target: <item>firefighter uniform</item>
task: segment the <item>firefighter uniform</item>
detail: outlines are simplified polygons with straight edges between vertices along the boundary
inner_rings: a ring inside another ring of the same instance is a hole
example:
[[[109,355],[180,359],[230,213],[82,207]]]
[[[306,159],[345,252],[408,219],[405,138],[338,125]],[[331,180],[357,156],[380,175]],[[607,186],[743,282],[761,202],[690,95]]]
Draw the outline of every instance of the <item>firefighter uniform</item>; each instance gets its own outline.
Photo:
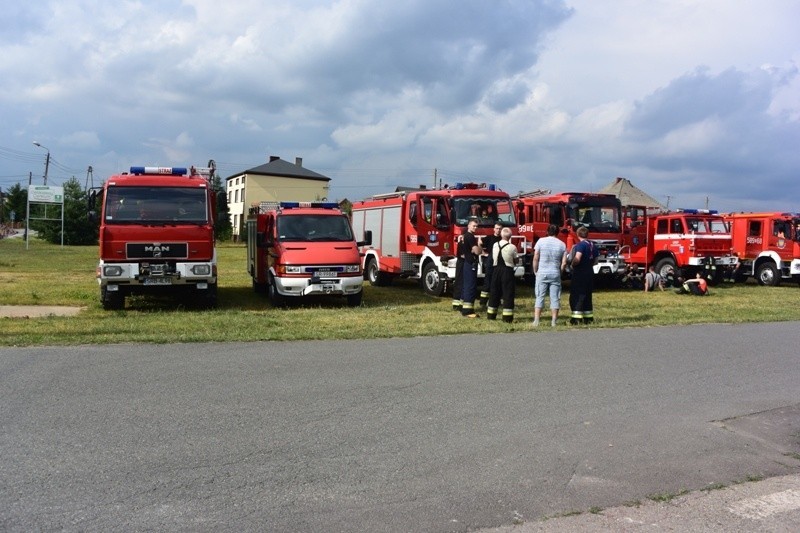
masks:
[[[513,322],[515,302],[515,292],[516,282],[514,274],[514,266],[518,257],[516,247],[506,240],[502,239],[493,245],[492,255],[493,267],[492,283],[487,308],[487,319],[496,320],[499,306],[502,300],[502,321],[509,323]]]
[[[593,305],[592,298],[594,273],[593,264],[597,256],[596,246],[590,240],[582,240],[574,247],[570,257],[574,257],[576,252],[580,251],[582,255],[580,262],[572,265],[572,274],[570,284],[570,301],[571,314],[570,323],[574,325],[580,323],[589,324],[593,322]]]
[[[462,307],[463,266],[464,262],[465,249],[463,240],[457,241],[456,250],[456,260],[455,275],[453,283],[452,294],[453,294],[452,307],[454,311],[461,311]]]
[[[477,294],[477,272],[479,256],[472,251],[474,247],[479,246],[476,236],[472,233],[468,231],[464,233],[464,262],[462,270],[462,293],[461,301],[462,305],[461,310],[463,316],[475,317],[475,302]]]
[[[484,277],[480,295],[480,305],[484,306],[488,303],[489,295],[491,290],[493,265],[494,261],[492,255],[494,244],[500,241],[500,232],[502,228],[500,226],[496,226],[494,231],[497,233],[482,238],[482,247],[486,254],[481,257],[483,266]]]

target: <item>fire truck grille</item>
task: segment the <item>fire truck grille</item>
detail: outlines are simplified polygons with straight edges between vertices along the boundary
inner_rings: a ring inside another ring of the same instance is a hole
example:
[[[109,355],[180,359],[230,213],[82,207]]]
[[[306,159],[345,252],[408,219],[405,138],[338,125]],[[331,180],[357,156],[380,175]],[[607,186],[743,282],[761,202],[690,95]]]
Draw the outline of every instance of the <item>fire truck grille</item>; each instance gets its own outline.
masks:
[[[591,240],[597,246],[599,251],[602,255],[606,255],[616,252],[618,248],[618,242],[614,240]]]
[[[128,243],[126,246],[126,254],[129,259],[138,258],[186,258],[188,255],[188,248],[187,243]]]

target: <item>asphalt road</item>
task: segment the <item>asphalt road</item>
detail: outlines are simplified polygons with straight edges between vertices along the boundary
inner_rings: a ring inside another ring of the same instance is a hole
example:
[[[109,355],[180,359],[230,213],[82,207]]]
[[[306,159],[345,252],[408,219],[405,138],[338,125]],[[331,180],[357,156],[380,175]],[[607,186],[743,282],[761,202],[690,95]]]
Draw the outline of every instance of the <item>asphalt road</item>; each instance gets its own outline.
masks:
[[[648,501],[650,495],[668,495],[800,472],[800,405],[799,322],[627,329],[608,329],[359,341],[223,344],[123,345],[0,349],[0,530],[426,531],[459,531],[538,523],[545,517]]]

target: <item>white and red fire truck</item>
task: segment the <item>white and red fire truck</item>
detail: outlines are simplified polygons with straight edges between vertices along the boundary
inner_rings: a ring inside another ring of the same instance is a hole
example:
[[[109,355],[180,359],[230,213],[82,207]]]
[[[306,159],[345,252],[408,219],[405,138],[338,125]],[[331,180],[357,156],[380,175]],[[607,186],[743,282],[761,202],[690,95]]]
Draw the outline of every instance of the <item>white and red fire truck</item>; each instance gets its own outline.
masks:
[[[96,274],[100,289],[100,299],[104,309],[120,309],[124,307],[126,296],[136,294],[163,294],[168,292],[181,293],[187,302],[215,306],[217,299],[217,259],[214,230],[217,208],[217,196],[209,184],[209,169],[160,167],[131,167],[130,172],[111,176],[102,187],[102,203],[99,238],[99,263]],[[90,194],[89,207],[92,212],[99,194],[95,191]]]
[[[666,278],[671,268],[676,277],[692,278],[700,270],[713,283],[720,282],[726,270],[736,266],[738,259],[732,252],[732,241],[729,226],[722,216],[713,210],[689,209],[681,209],[671,212],[648,215],[645,207],[627,206],[625,210],[625,225],[621,255],[627,263],[646,269],[652,264],[656,271]]]
[[[518,195],[514,198],[514,202],[519,232],[532,246],[540,238],[547,236],[547,229],[550,224],[556,225],[559,229],[558,237],[565,242],[568,251],[578,242],[576,231],[581,226],[585,226],[589,231],[589,238],[598,247],[599,255],[593,266],[595,275],[616,277],[625,271],[625,263],[619,253],[622,242],[622,208],[619,200],[614,194],[570,192],[552,194],[548,191],[538,191]],[[532,259],[532,251],[528,252],[525,259],[527,271],[529,275]]]
[[[730,225],[734,251],[738,257],[740,264],[735,273],[735,281],[742,282],[753,276],[760,285],[777,286],[784,280],[792,280],[800,283],[800,213],[732,213],[724,216]]]
[[[458,238],[466,232],[468,220],[475,218],[479,224],[477,236],[492,235],[494,224],[498,221],[516,232],[517,225],[509,195],[492,185],[469,183],[438,189],[422,189],[378,195],[353,204],[352,213],[353,225],[357,232],[372,231],[374,243],[362,249],[365,274],[371,284],[376,286],[390,284],[392,279],[400,277],[421,280],[423,289],[429,295],[442,296],[455,278],[457,259],[456,255]],[[521,253],[527,248],[523,237],[513,236],[512,241]],[[525,271],[520,263],[515,270],[515,276],[521,278]],[[482,266],[479,261],[479,277],[483,277]]]
[[[267,292],[271,303],[277,307],[287,303],[289,298],[297,298],[316,295],[331,295],[344,296],[349,306],[361,305],[363,292],[363,274],[359,247],[371,243],[371,234],[366,231],[364,241],[357,243],[349,220],[336,203],[320,202],[283,202],[278,203],[266,203],[251,209],[247,221],[247,246],[248,268],[255,292]]]

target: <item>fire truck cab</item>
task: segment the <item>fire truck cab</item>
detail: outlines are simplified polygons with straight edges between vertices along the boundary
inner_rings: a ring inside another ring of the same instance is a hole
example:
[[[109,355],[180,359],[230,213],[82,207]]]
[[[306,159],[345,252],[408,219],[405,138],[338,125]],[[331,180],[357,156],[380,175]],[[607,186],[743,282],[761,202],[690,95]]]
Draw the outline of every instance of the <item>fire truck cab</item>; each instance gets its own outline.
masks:
[[[622,210],[620,200],[613,194],[571,192],[552,194],[546,191],[519,194],[514,200],[519,232],[532,245],[541,238],[547,235],[547,229],[550,224],[556,225],[559,229],[558,237],[565,242],[568,252],[578,241],[576,230],[581,226],[585,226],[589,231],[589,239],[598,247],[599,255],[593,267],[595,275],[612,276],[621,275],[625,270],[625,262],[619,254],[622,237]],[[532,250],[529,250],[525,259],[526,267],[529,275],[532,261]]]
[[[467,231],[467,223],[474,218],[478,223],[477,236],[491,235],[496,221],[516,232],[516,221],[509,195],[491,185],[470,183],[460,184],[442,189],[425,189],[376,195],[368,199],[354,203],[352,212],[353,224],[357,232],[371,231],[374,238],[372,245],[362,249],[365,274],[370,283],[377,286],[390,284],[394,278],[420,279],[423,290],[429,295],[442,296],[456,277],[458,239]],[[511,239],[521,253],[526,247],[523,237],[515,236]],[[520,279],[525,271],[521,264],[515,268],[515,275]],[[484,275],[479,261],[479,278]]]
[[[696,272],[702,271],[711,283],[718,283],[722,278],[725,270],[736,266],[738,259],[732,252],[732,245],[729,225],[717,211],[704,209],[679,209],[673,212],[648,215],[645,207],[627,206],[625,210],[625,224],[624,243],[622,254],[626,262],[645,269],[654,264],[657,272],[666,278],[670,270],[686,278],[694,277]]]
[[[371,243],[371,234],[366,232],[364,241],[356,242],[350,221],[336,203],[318,202],[282,202],[278,203],[266,203],[251,209],[247,221],[247,250],[248,272],[251,276],[254,290],[260,293],[268,293],[269,300],[275,306],[282,306],[290,299],[314,295],[332,295],[345,297],[348,306],[358,306],[362,303],[363,287],[363,276],[359,247]]]
[[[217,260],[214,231],[218,197],[209,184],[210,169],[161,167],[131,167],[130,172],[111,176],[103,185],[99,241],[99,262],[96,275],[100,288],[100,299],[104,309],[120,309],[124,307],[125,297],[135,294],[183,293],[187,300],[213,307],[217,300]],[[99,196],[94,190],[89,197],[90,217]]]
[[[735,281],[744,282],[750,277],[754,278],[758,284],[765,286],[777,286],[784,280],[793,280],[800,283],[800,214],[796,213],[732,213],[724,216],[730,225],[734,251],[738,257],[740,264],[735,273]]]

